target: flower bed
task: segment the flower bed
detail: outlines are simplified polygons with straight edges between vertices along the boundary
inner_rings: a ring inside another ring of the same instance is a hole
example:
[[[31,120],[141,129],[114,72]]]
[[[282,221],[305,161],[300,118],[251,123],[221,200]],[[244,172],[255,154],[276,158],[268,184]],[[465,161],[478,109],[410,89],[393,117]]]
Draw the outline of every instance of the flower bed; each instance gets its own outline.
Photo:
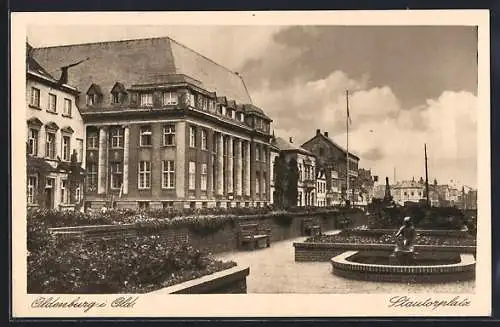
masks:
[[[218,261],[188,245],[174,245],[168,244],[158,236],[142,236],[123,242],[119,240],[93,241],[56,239],[41,226],[28,225],[28,293],[81,293],[85,294],[100,293],[108,294],[113,293],[142,293],[156,290],[234,267],[237,263]]]
[[[128,209],[118,209],[108,210],[104,212],[99,211],[91,212],[60,211],[40,209],[28,210],[28,220],[42,221],[50,227],[70,227],[74,226],[107,225],[135,224],[154,227],[157,225],[187,225],[198,224],[198,218],[211,218],[210,226],[221,225],[236,218],[243,218],[247,216],[264,216],[273,217],[285,214],[325,214],[335,212],[348,213],[357,209],[338,209],[330,207],[289,208],[286,212],[273,210],[270,206],[265,208],[214,208],[192,209],[168,209],[144,211],[140,211]],[[217,218],[220,220],[214,222],[212,218]]]
[[[343,243],[366,244],[395,244],[394,234],[385,233],[381,235],[359,235],[352,231],[343,231],[335,235],[322,235],[308,238],[305,242],[312,243]],[[415,242],[416,245],[439,245],[462,246],[476,246],[476,240],[473,236],[465,237],[452,237],[428,235],[417,235]]]

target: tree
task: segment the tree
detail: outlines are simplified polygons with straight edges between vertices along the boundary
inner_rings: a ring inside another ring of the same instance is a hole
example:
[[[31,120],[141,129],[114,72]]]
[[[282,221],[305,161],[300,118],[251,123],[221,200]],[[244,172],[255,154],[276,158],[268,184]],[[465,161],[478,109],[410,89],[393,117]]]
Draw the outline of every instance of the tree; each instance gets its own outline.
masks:
[[[296,159],[292,158],[288,164],[287,181],[287,185],[285,193],[286,205],[287,207],[292,206],[296,206],[297,204],[298,190],[297,190],[299,175],[298,167]]]
[[[274,163],[274,174],[275,196],[274,200],[275,202],[275,206],[279,208],[284,208],[285,204],[285,196],[287,185],[288,166],[285,159],[283,153],[281,153],[276,159]]]

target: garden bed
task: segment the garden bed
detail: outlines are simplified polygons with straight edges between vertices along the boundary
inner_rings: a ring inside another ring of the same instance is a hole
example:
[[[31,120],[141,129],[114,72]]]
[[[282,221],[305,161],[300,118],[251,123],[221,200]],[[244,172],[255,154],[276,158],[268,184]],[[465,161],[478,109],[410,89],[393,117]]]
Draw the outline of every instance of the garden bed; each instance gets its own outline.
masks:
[[[233,262],[224,262],[213,259],[210,255],[202,252],[188,245],[180,244],[173,246],[158,236],[147,236],[139,237],[123,242],[119,240],[102,240],[98,241],[78,240],[72,240],[56,238],[42,228],[34,228],[28,230],[28,293],[93,294],[138,293],[149,292],[233,268],[237,264]]]
[[[365,231],[347,230],[334,235],[322,235],[308,238],[305,242],[310,243],[342,243],[365,244],[395,244],[394,233],[385,232],[379,233],[368,233]],[[476,246],[476,238],[467,234],[461,234],[458,236],[434,235],[431,233],[426,233],[421,231],[417,231],[417,235],[415,241],[415,245],[443,246]]]

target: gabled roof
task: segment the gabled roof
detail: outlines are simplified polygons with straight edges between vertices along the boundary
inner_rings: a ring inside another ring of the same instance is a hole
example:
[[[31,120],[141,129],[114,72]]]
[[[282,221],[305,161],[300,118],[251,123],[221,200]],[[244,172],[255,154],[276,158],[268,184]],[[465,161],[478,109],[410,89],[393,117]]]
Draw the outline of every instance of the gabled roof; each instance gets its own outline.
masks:
[[[126,91],[126,90],[122,83],[118,82],[117,81],[111,90],[111,93],[125,93]]]
[[[120,81],[127,88],[134,84],[145,84],[158,81],[158,75],[183,74],[201,82],[201,88],[235,100],[238,103],[248,104],[252,102],[242,78],[237,74],[217,63],[167,37],[104,42],[40,48],[32,49],[33,56],[46,68],[48,72],[55,73],[62,67],[88,57],[89,60],[77,66],[71,68],[68,84],[74,85],[81,90],[87,90],[92,83],[100,84],[104,98],[102,103],[106,104],[111,103],[111,91],[116,81]],[[81,106],[85,107],[84,100]]]
[[[311,156],[314,156],[314,154],[303,148],[280,137],[276,137],[271,140],[271,145],[277,147],[280,151],[284,151],[297,152]]]
[[[345,149],[339,145],[330,138],[321,133],[317,133],[314,137],[303,143],[302,146],[303,146],[314,139],[314,138],[319,137],[325,140],[326,142],[340,150],[344,153],[347,153],[346,149]],[[358,160],[361,159],[351,151],[349,151],[349,155],[354,158]]]

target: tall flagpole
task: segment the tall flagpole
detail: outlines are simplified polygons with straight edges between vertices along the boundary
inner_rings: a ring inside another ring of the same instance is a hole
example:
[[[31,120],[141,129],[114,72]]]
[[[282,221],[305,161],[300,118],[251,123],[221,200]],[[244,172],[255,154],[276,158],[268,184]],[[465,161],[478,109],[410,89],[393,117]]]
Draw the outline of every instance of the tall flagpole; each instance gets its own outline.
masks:
[[[347,134],[346,139],[347,137],[346,148],[346,202],[349,198],[349,105],[348,90],[346,90],[346,110],[347,108],[346,115],[346,128]]]

